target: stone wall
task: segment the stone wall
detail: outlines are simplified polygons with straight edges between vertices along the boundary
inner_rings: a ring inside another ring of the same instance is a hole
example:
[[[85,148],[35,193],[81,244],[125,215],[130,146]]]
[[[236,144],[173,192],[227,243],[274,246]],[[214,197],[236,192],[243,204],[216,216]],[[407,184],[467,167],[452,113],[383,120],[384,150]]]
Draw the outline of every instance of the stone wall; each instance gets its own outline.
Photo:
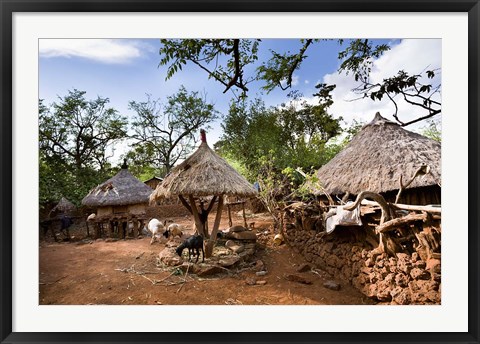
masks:
[[[365,232],[370,229],[363,227],[339,227],[332,233],[327,235],[325,232],[308,229],[304,229],[300,221],[290,222],[286,221],[284,228],[284,236],[287,243],[295,250],[303,255],[308,262],[329,273],[333,277],[351,284],[369,297],[383,303],[390,304],[441,304],[441,263],[439,254],[432,258],[422,260],[416,251],[412,254],[400,253],[393,257],[388,257],[385,253],[375,254],[372,246],[365,241],[358,238],[367,237]]]

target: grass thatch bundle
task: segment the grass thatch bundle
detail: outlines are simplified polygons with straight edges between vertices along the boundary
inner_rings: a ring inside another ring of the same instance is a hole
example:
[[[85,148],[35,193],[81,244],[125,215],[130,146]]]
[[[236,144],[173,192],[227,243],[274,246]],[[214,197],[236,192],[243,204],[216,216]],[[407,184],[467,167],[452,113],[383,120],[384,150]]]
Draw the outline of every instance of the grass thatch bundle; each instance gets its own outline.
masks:
[[[380,193],[400,189],[400,176],[404,184],[411,179],[420,166],[425,165],[429,166],[429,173],[416,177],[407,188],[415,188],[434,185],[441,185],[441,143],[418,134],[405,130],[397,124],[387,120],[377,113],[373,121],[363,127],[347,146],[330,161],[318,170],[317,174],[321,188],[313,188],[314,194],[343,194],[348,192],[352,194],[358,194],[363,191],[370,191]]]
[[[106,206],[121,206],[135,204],[148,203],[148,199],[152,191],[150,187],[139,180],[131,174],[125,164],[120,171],[113,177],[94,188],[83,198],[82,203],[84,205],[93,207]]]
[[[151,202],[161,199],[179,195],[193,195],[198,196],[221,195],[232,195],[244,197],[254,196],[258,193],[249,182],[242,176],[222,158],[215,153],[207,144],[204,137],[200,146],[192,155],[180,164],[172,169],[170,173],[164,178],[163,182],[159,184],[150,197]]]

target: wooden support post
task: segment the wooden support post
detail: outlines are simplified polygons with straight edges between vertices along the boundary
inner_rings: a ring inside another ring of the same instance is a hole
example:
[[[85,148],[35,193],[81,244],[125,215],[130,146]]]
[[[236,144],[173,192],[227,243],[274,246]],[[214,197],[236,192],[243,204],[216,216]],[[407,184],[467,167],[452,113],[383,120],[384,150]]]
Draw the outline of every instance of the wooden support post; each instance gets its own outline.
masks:
[[[216,241],[217,234],[221,219],[222,214],[223,202],[223,195],[220,195],[218,201],[217,209],[213,227],[211,235],[205,246],[205,254],[207,258],[211,257],[213,252],[213,248]]]
[[[228,215],[229,221],[229,227],[232,227],[233,224],[231,215],[231,211],[230,204],[227,204]]]
[[[246,219],[245,208],[245,204],[243,201],[242,206],[243,215],[244,223],[244,227],[247,228],[248,228]]]
[[[200,235],[202,235],[206,239],[208,234],[208,230],[209,229],[205,228],[204,224],[201,220],[196,205],[193,195],[189,194],[191,195],[188,195],[190,203],[190,205],[194,219],[196,227]]]
[[[122,220],[121,225],[121,238],[124,239],[128,236],[128,222],[124,220]]]
[[[133,234],[134,238],[138,238],[139,234],[139,222],[136,218],[133,222]]]
[[[114,230],[114,226],[113,221],[107,221],[106,226],[107,224],[108,237],[113,237]]]

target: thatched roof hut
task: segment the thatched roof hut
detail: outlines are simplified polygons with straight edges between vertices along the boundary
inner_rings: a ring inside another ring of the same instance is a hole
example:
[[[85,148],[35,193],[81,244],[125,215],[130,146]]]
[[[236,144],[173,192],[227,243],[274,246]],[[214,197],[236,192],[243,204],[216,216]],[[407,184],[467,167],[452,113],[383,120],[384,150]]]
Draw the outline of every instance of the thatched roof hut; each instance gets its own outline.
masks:
[[[74,204],[64,197],[62,197],[55,207],[50,211],[49,216],[50,217],[54,217],[61,214],[67,215],[71,215],[75,210],[76,208]]]
[[[317,174],[321,187],[313,190],[315,194],[320,195],[324,193],[339,195],[347,193],[356,195],[363,191],[370,191],[383,194],[390,198],[400,189],[400,177],[404,184],[414,176],[416,171],[422,166],[429,166],[429,173],[417,177],[405,189],[403,202],[408,203],[426,204],[433,203],[440,203],[441,167],[441,144],[422,135],[405,130],[397,124],[387,120],[377,113],[373,121],[363,127],[346,147],[329,162],[319,169]],[[408,191],[416,190],[409,195]],[[414,198],[413,194],[417,194]]]
[[[92,189],[82,200],[82,204],[91,207],[116,206],[123,206],[137,204],[146,204],[151,193],[152,189],[132,175],[125,162],[120,171],[113,177]]]
[[[163,178],[155,176],[153,176],[153,177],[143,182],[147,185],[152,189],[154,190],[158,185],[160,183],[163,181]]]
[[[117,228],[119,238],[124,238],[127,230],[127,223],[131,221],[133,225],[133,236],[139,235],[139,228],[141,228],[146,217],[146,209],[152,189],[132,175],[129,171],[125,159],[121,170],[113,177],[92,189],[82,200],[83,205],[96,208],[95,223],[106,223],[110,236],[113,235],[114,229]],[[96,237],[99,234],[97,230]]]
[[[198,231],[205,236],[209,237],[208,229],[206,225],[208,214],[212,208],[214,203],[218,200],[217,213],[212,232],[210,236],[213,242],[216,237],[223,205],[223,199],[225,195],[231,196],[250,197],[257,195],[257,192],[249,182],[242,176],[222,158],[213,151],[208,145],[206,141],[205,131],[201,129],[201,144],[193,154],[180,164],[172,169],[150,196],[151,203],[164,198],[169,198],[174,196],[178,196],[183,205],[192,213]],[[205,210],[202,203],[198,209],[195,199],[195,197],[214,196]]]

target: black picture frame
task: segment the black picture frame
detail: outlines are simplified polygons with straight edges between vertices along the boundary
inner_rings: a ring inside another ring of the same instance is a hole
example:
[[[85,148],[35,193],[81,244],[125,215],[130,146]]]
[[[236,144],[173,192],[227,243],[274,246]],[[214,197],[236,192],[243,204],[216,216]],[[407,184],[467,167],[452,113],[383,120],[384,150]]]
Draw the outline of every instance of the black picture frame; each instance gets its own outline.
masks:
[[[79,1],[55,0],[24,1],[20,0],[0,0],[1,39],[0,102],[1,106],[0,123],[0,220],[2,225],[0,229],[0,338],[2,343],[135,343],[196,343],[200,342],[271,343],[275,342],[284,343],[328,342],[337,343],[377,342],[388,343],[479,343],[479,252],[479,201],[479,138],[480,131],[478,98],[480,90],[479,85],[479,22],[480,6],[478,0],[460,1],[456,0],[388,1],[384,0],[344,1],[302,0],[298,1],[236,0],[226,2],[219,0],[178,0],[108,1],[83,0]],[[273,7],[278,12],[468,12],[468,157],[469,161],[468,176],[468,224],[468,261],[468,332],[440,333],[371,332],[367,333],[296,333],[292,332],[282,333],[231,333],[227,335],[215,332],[203,333],[72,333],[50,333],[12,332],[12,196],[12,144],[12,17],[15,12],[219,12],[271,12]]]

